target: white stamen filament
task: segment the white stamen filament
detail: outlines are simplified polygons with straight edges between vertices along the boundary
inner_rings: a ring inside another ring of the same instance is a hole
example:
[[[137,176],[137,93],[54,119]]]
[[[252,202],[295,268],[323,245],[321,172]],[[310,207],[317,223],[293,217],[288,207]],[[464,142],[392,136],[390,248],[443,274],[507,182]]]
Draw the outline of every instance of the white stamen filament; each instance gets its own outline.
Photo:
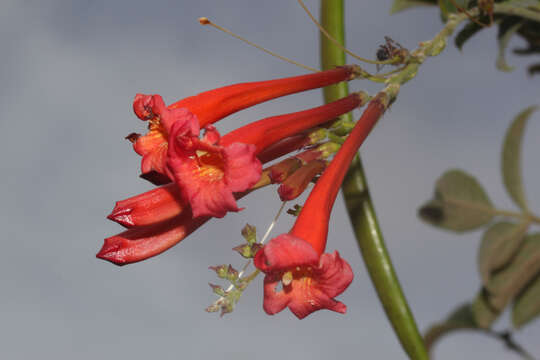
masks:
[[[265,234],[259,243],[263,245],[269,236],[271,231],[275,226],[285,206],[286,202],[282,202],[282,204],[274,218],[272,222],[269,226]],[[248,260],[244,265],[239,273],[238,278],[238,279],[242,279],[241,278],[250,264],[251,264],[251,260]],[[227,292],[233,289],[234,285],[232,284],[226,289],[226,293]],[[224,298],[220,297],[217,301],[218,302]],[[291,280],[292,282],[292,277]]]
[[[238,39],[270,55],[278,58],[284,61],[295,65],[310,71],[315,72],[319,72],[319,70],[300,63],[285,57],[277,54],[242,37],[234,33],[229,30],[218,25],[212,22],[206,17],[202,17],[198,19],[201,25],[209,25]]]

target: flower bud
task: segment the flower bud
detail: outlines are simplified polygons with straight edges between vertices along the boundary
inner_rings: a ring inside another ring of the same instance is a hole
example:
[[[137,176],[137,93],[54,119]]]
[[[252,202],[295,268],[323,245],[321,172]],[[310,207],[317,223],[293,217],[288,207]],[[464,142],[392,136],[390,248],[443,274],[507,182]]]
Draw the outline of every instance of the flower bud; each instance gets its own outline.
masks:
[[[326,162],[321,160],[314,160],[303,166],[286,179],[280,186],[278,189],[278,193],[282,201],[288,201],[297,198],[306,188],[312,179],[323,171],[326,166]]]

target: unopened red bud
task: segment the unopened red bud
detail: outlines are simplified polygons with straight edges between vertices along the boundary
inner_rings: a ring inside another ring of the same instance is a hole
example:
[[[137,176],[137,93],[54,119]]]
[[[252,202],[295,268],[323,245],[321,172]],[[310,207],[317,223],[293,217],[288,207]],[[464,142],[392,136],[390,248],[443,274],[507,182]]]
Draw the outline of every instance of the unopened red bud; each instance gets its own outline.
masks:
[[[174,184],[169,184],[152,190],[117,202],[112,212],[108,217],[109,219],[117,222],[126,227],[142,226],[157,223],[174,217],[180,214],[186,207],[181,198],[180,189]]]
[[[302,164],[300,160],[294,157],[293,158],[289,158],[282,161],[270,167],[269,175],[272,183],[282,183],[287,177],[298,169]]]
[[[257,156],[261,162],[265,163],[297,150],[301,149],[306,146],[310,144],[309,134],[305,133],[301,133],[284,139],[276,143],[271,145],[261,152]]]
[[[288,201],[297,198],[307,187],[310,182],[315,176],[323,171],[326,166],[326,162],[321,160],[314,160],[299,169],[295,172],[282,183],[278,189],[278,193],[282,201]]]
[[[314,160],[317,160],[322,158],[322,152],[317,149],[319,148],[314,148],[295,155],[295,158],[299,159],[304,165]]]

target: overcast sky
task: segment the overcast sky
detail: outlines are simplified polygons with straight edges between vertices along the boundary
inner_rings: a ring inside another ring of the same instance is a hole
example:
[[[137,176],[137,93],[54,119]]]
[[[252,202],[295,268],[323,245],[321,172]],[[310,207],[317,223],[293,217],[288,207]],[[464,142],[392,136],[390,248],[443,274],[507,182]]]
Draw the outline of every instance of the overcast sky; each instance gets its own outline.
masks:
[[[121,268],[95,258],[104,238],[121,231],[120,226],[105,219],[116,201],[150,189],[151,185],[138,178],[140,160],[124,137],[131,132],[144,132],[144,124],[132,114],[131,105],[135,93],[160,93],[168,103],[199,92],[232,83],[270,79],[306,73],[196,22],[203,15],[281,54],[313,66],[318,66],[318,33],[294,0],[257,1],[249,0],[211,1],[1,0],[0,5],[0,111],[2,174],[0,226],[4,232],[0,263],[2,294],[0,337],[2,359],[199,359],[326,359],[330,358],[399,359],[406,358],[384,315],[363,264],[339,198],[332,218],[328,251],[339,250],[356,272],[352,285],[338,298],[349,307],[346,316],[322,310],[299,322],[288,310],[272,317],[262,311],[262,277],[250,285],[233,314],[221,318],[203,311],[215,298],[206,283],[217,281],[208,266],[222,263],[243,264],[239,256],[229,250],[241,242],[239,232],[246,221],[264,231],[280,205],[275,188],[259,191],[241,202],[248,210],[210,222],[177,246],[154,259]],[[492,201],[503,209],[515,209],[503,189],[499,173],[499,153],[504,132],[512,117],[524,108],[538,102],[538,79],[528,79],[524,68],[527,61],[509,55],[509,62],[518,68],[513,74],[501,73],[494,66],[496,50],[495,29],[486,30],[466,44],[462,54],[451,45],[440,57],[428,59],[415,80],[405,85],[397,101],[363,146],[362,152],[374,201],[387,243],[410,304],[422,330],[474,295],[479,287],[475,258],[481,232],[458,236],[435,229],[417,220],[416,208],[431,196],[434,182],[448,168],[459,167],[474,174],[485,187]],[[387,34],[408,48],[430,38],[442,27],[435,7],[388,15],[392,1],[347,1],[348,45],[360,54],[371,58]],[[465,332],[447,337],[435,348],[436,359],[517,359],[496,341]],[[319,90],[284,98],[240,112],[217,125],[224,132],[256,119],[321,105]],[[540,172],[537,161],[540,120],[537,115],[530,123],[525,141],[525,179],[532,208],[540,211]],[[515,337],[533,353],[540,356],[540,321],[519,332]],[[381,87],[356,80],[351,89],[375,92]],[[289,230],[292,218],[284,216],[273,235]],[[495,327],[507,328],[507,315]],[[318,0],[306,2],[316,12]],[[516,38],[510,46],[524,45]]]

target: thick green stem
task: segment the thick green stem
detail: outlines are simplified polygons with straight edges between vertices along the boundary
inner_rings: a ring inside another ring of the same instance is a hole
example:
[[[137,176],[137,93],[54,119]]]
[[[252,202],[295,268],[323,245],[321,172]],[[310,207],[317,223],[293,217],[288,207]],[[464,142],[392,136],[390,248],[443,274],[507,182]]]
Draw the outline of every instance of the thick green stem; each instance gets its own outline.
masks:
[[[364,261],[385,311],[404,349],[411,359],[428,359],[428,355],[412,314],[409,308],[396,275],[384,242],[369,192],[360,158],[357,156],[351,166],[342,187],[348,211]],[[328,32],[342,44],[344,44],[344,9],[343,0],[321,0],[321,24]],[[322,68],[326,69],[345,64],[345,53],[323,36],[321,36],[321,52]],[[324,88],[324,97],[326,102],[332,101],[347,95],[348,89],[346,82]],[[344,121],[353,121],[349,113]]]

